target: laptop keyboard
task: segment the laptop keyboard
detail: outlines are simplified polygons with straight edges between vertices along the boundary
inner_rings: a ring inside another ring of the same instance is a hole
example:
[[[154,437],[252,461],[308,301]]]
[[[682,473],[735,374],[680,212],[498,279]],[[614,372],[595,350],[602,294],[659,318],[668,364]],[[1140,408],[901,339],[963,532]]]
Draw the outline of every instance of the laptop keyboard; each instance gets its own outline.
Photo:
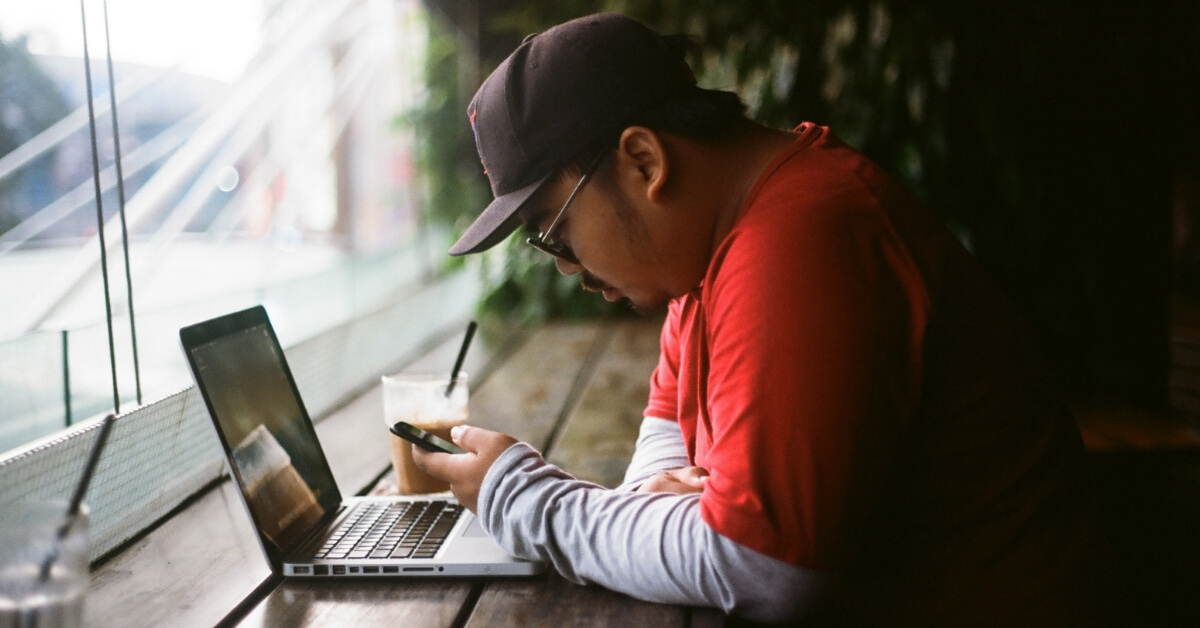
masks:
[[[315,554],[315,558],[336,559],[362,559],[433,558],[464,509],[460,504],[443,501],[423,502],[361,503]]]

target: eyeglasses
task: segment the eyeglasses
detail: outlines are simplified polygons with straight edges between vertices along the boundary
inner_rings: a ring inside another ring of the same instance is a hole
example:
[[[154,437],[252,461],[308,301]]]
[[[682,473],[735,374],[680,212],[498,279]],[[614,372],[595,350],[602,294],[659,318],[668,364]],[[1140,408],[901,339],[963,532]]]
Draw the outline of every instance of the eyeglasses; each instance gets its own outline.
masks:
[[[601,161],[604,155],[600,154],[588,167],[556,216],[546,231],[541,233],[536,237],[527,238],[526,243],[541,251],[572,264],[579,264],[580,262],[571,249],[565,243],[551,241],[550,237],[575,198],[585,184],[589,180]]]

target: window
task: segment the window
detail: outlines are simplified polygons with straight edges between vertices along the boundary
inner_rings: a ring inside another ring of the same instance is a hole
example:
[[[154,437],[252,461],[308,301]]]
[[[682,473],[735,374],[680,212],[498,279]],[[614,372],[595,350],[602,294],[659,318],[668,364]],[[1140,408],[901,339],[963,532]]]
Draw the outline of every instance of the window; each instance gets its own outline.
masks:
[[[0,0],[0,304],[0,452],[114,408],[125,411],[191,385],[175,336],[180,326],[254,303],[265,302],[286,345],[377,306],[424,269],[414,266],[419,230],[411,136],[395,122],[415,98],[423,31],[415,25],[416,0],[219,0],[185,3],[144,0]]]

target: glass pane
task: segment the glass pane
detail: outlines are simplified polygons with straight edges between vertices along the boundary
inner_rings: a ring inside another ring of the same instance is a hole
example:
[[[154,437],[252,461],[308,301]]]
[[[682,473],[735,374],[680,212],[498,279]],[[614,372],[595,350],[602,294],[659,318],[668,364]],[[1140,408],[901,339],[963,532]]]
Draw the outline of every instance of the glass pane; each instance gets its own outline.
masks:
[[[84,0],[95,119],[95,137],[105,248],[99,241],[79,2],[0,0],[0,33],[4,54],[0,93],[0,301],[17,305],[0,309],[0,363],[34,358],[17,340],[28,334],[68,332],[71,414],[77,422],[114,406],[106,313],[111,308],[121,411],[189,386],[176,335],[180,326],[263,301],[289,338],[299,341],[396,296],[397,287],[424,275],[422,256],[409,254],[418,232],[411,136],[395,123],[418,93],[412,74],[420,66],[416,0],[308,0],[176,2],[107,0]],[[25,412],[0,409],[0,425]],[[55,411],[65,415],[61,393]],[[108,267],[107,301],[102,269]]]
[[[37,332],[0,344],[0,452],[65,427],[66,422],[63,345],[62,334]]]
[[[81,40],[80,3],[67,0],[35,2],[0,0],[0,301],[5,304],[0,315],[0,451],[65,427],[68,417],[65,398],[67,385],[62,334],[55,331],[39,331],[31,305],[61,268],[63,256],[51,242],[79,241],[95,223],[92,175]]]

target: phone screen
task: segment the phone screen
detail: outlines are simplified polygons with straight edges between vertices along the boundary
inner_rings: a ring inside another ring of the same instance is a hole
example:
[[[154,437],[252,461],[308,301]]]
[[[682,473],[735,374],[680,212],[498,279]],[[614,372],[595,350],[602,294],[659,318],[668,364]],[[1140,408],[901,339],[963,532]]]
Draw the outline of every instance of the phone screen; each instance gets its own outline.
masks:
[[[407,440],[428,451],[442,453],[449,453],[453,454],[466,453],[464,449],[436,435],[414,426],[404,421],[400,421],[391,426],[390,431],[398,436]]]

